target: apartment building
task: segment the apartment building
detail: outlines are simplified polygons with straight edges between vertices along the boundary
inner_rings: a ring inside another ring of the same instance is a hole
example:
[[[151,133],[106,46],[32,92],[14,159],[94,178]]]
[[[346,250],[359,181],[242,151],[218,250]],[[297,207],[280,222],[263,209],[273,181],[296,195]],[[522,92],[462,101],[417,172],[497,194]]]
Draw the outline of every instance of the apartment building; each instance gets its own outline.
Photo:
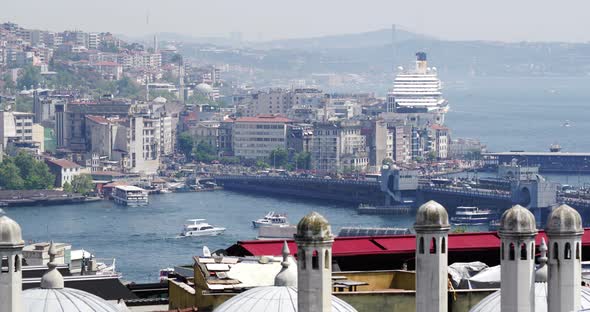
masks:
[[[272,151],[278,148],[287,148],[287,142],[286,138],[287,132],[287,125],[293,121],[280,115],[260,115],[255,117],[242,117],[235,120],[233,126],[233,133],[232,135],[234,152],[236,156],[248,159],[268,159]]]
[[[317,170],[330,173],[350,171],[361,171],[366,169],[369,164],[367,151],[366,138],[362,133],[361,123],[358,121],[341,121],[339,122],[323,122],[314,124],[313,140],[312,147],[312,167]]]
[[[293,107],[306,108],[317,108],[322,107],[324,99],[324,95],[321,90],[315,89],[271,89],[254,93],[247,99],[243,100],[248,103],[246,110],[246,115],[251,116],[255,116],[263,114],[276,114],[287,115]]]

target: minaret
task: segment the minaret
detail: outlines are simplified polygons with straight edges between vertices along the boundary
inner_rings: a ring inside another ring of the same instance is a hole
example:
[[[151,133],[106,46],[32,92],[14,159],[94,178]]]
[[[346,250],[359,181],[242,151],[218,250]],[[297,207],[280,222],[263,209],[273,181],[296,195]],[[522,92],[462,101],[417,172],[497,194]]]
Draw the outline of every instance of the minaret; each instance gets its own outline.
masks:
[[[548,217],[546,233],[549,239],[549,247],[548,300],[548,311],[562,312],[577,311],[581,310],[581,278],[582,274],[581,261],[582,257],[581,240],[584,231],[580,214],[574,209],[567,205],[561,205],[553,210]]]
[[[0,208],[0,311],[5,312],[22,312],[21,296],[22,290],[22,273],[21,269],[22,259],[22,251],[24,244],[19,224],[5,215],[4,211]]]
[[[298,248],[298,312],[330,312],[332,305],[332,283],[331,278],[332,266],[332,251],[333,237],[329,223],[325,218],[316,212],[312,212],[301,219],[297,226],[297,232],[294,237]]]
[[[501,312],[534,312],[535,308],[535,264],[534,260],[535,252],[535,237],[537,233],[535,218],[533,214],[527,209],[519,205],[516,205],[504,212],[501,218],[500,225],[498,233],[501,239]]]
[[[448,214],[445,208],[437,202],[431,200],[423,205],[418,209],[414,226],[416,233],[416,312],[446,312],[448,309],[448,283],[447,258],[448,232],[450,228],[448,220]]]

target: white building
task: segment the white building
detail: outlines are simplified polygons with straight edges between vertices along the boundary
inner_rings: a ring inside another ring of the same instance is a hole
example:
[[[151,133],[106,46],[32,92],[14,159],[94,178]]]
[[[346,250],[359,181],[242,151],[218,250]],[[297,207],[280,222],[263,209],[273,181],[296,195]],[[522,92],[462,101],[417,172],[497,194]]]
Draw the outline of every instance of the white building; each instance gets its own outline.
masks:
[[[342,121],[333,123],[318,123],[314,124],[314,128],[312,146],[312,167],[317,170],[334,173],[341,171],[347,171],[366,170],[369,163],[365,136],[361,132],[361,126],[360,122],[354,121]]]
[[[286,139],[287,131],[287,124],[291,123],[291,120],[281,116],[275,115],[260,115],[256,117],[242,117],[237,119],[234,123],[233,131],[232,135],[233,139],[233,145],[235,156],[250,159],[268,159],[272,151],[278,148],[286,149],[287,145]]]
[[[81,166],[71,161],[64,159],[47,159],[45,161],[49,168],[52,174],[54,174],[56,178],[55,185],[57,187],[63,187],[65,183],[71,184],[74,177],[86,172]]]

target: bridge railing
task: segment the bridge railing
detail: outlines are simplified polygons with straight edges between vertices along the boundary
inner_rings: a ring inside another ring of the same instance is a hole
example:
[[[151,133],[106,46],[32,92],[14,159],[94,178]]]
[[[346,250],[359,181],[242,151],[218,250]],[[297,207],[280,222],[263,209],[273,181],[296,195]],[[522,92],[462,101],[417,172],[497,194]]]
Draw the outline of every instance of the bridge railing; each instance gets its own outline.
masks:
[[[321,178],[286,177],[272,176],[255,176],[233,175],[220,175],[214,177],[217,181],[232,180],[259,181],[273,181],[286,182],[307,183],[311,182],[316,183],[328,184],[333,185],[349,185],[370,186],[379,187],[379,182],[372,181],[352,180],[325,179]]]
[[[507,191],[497,190],[471,189],[467,189],[451,187],[434,186],[426,185],[420,185],[418,189],[425,191],[431,191],[435,192],[456,194],[460,195],[478,197],[482,197],[498,199],[511,199],[511,193]]]

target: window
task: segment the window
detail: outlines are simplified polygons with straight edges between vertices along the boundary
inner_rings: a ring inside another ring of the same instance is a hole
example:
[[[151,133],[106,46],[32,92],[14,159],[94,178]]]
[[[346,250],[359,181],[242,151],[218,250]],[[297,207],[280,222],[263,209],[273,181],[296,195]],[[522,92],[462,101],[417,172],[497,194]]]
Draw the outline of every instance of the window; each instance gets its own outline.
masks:
[[[514,243],[510,243],[509,248],[509,260],[515,260],[515,248]]]
[[[442,238],[441,247],[441,253],[444,253],[442,254],[446,253],[446,241],[445,237]]]
[[[315,269],[319,269],[319,256],[317,251],[314,251],[312,257],[312,269],[317,270]]]
[[[576,243],[576,259],[578,260],[582,259],[580,257],[580,243],[578,243],[580,242]]]
[[[571,250],[571,246],[569,242],[568,241],[565,245],[564,252],[564,259],[570,260],[572,257]]]
[[[2,256],[2,258],[0,260],[0,265],[1,269],[0,273],[8,273],[9,271],[9,264],[8,257],[4,256]],[[6,263],[6,267],[5,268],[4,263]]]
[[[15,265],[14,272],[19,272],[21,269],[21,261],[18,255],[16,255],[15,258]]]
[[[431,240],[430,246],[429,250],[430,248],[430,254],[435,254],[436,252],[436,238],[433,237]]]
[[[553,248],[553,259],[558,259],[559,252],[558,249],[558,243],[554,243]]]
[[[502,243],[501,246],[501,260],[504,260],[504,243]]]
[[[331,260],[330,259],[329,251],[327,250],[326,249],[324,256],[324,268],[326,269],[330,269]]]

